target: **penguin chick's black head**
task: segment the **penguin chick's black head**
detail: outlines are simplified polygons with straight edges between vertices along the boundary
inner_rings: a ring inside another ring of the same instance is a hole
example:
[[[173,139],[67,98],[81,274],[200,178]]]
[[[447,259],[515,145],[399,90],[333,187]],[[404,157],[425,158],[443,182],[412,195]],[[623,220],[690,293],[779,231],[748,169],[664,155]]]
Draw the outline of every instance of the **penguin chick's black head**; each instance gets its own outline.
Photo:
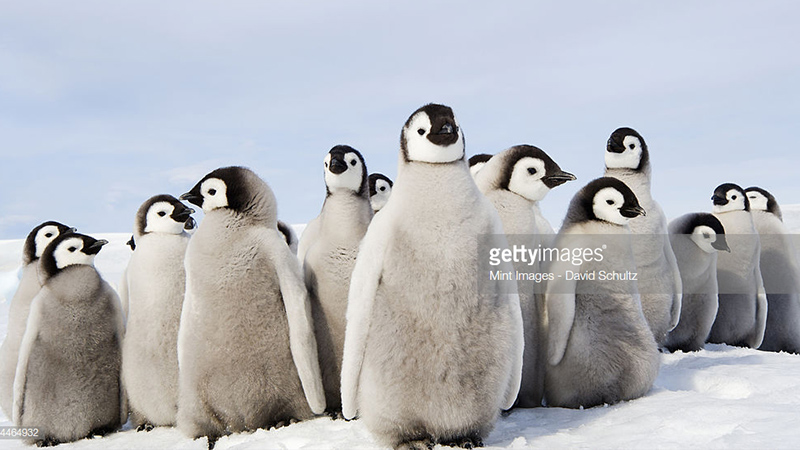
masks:
[[[326,171],[335,176],[339,176],[335,179],[326,173],[326,179],[327,195],[331,194],[331,184],[336,185],[335,187],[346,187],[350,190],[354,191],[358,195],[366,195],[368,187],[368,180],[366,164],[364,157],[359,151],[347,145],[336,145],[329,151],[324,163]]]
[[[732,201],[743,201],[743,211],[750,211],[750,204],[743,188],[736,184],[732,183],[725,183],[720,185],[715,189],[711,199],[714,206],[719,208],[724,207]]]
[[[432,163],[448,163],[464,158],[463,134],[459,128],[452,109],[447,106],[436,104],[427,104],[417,110],[409,117],[404,126],[401,134],[400,147],[405,162],[416,161]],[[462,145],[456,145],[460,140]]]
[[[274,226],[277,220],[277,208],[274,195],[268,185],[250,169],[237,166],[218,168],[204,177],[188,192],[182,195],[179,199],[186,200],[200,207],[207,213],[214,210],[224,208],[251,217],[257,221],[266,221],[268,225]]]
[[[608,139],[606,151],[617,156],[606,156],[606,164],[608,168],[625,168],[637,171],[642,171],[649,167],[649,151],[646,143],[644,139],[636,130],[626,127],[621,127],[614,131]],[[610,160],[617,161],[609,166]]]
[[[697,227],[705,226],[712,229],[716,235],[716,240],[710,245],[714,248],[721,251],[731,251],[727,243],[724,226],[714,214],[706,213],[696,213],[691,216],[689,220],[684,223],[682,227],[678,232],[682,234],[691,235]]]
[[[499,188],[508,190],[509,186],[516,163],[522,159],[527,157],[541,160],[544,164],[544,169],[545,173],[542,175],[541,182],[550,189],[561,185],[576,178],[573,174],[563,171],[557,163],[545,152],[539,148],[531,145],[524,144],[512,147],[506,151],[507,153],[504,167],[499,182]],[[533,167],[528,170],[535,170]],[[535,172],[530,174],[534,175]]]
[[[172,210],[168,216],[175,222],[181,224],[185,224],[191,217],[194,210],[188,207],[172,195],[164,194],[151,197],[142,204],[137,212],[136,221],[136,226],[138,235],[143,235],[147,233],[148,223],[147,216],[150,210],[156,203],[163,202],[172,206]],[[165,211],[159,211],[158,215],[163,217],[168,213]]]
[[[38,259],[42,254],[49,243],[60,235],[68,233],[74,233],[76,229],[55,221],[47,221],[37,226],[29,233],[24,244],[23,253],[23,264],[26,265]]]
[[[477,164],[485,163],[489,161],[492,157],[494,155],[483,153],[479,154],[476,154],[469,158],[468,163],[469,167],[473,167]]]
[[[778,203],[775,197],[771,193],[764,189],[756,186],[752,186],[745,189],[745,193],[748,198],[749,203],[751,208],[756,209],[753,204],[754,202],[750,201],[750,194],[755,193],[759,194],[764,197],[767,201],[766,206],[766,211],[773,214],[783,221],[782,212]]]
[[[596,220],[619,224],[622,221],[647,214],[640,205],[637,198],[631,189],[623,182],[616,178],[610,177],[603,177],[592,181],[582,188],[573,198],[569,207],[564,225]],[[604,203],[603,208],[607,208],[609,212],[625,219],[617,220],[620,217],[601,217],[596,214],[596,198],[601,191],[610,192],[617,191],[619,199],[608,198],[600,200]],[[610,191],[603,191],[609,187]]]
[[[76,233],[67,233],[59,236],[51,242],[45,250],[41,258],[40,265],[41,272],[46,279],[54,276],[69,266],[78,265],[92,265],[95,257],[104,245],[109,242],[105,240],[98,240],[90,236]]]
[[[391,179],[384,175],[380,173],[374,173],[369,175],[368,179],[369,185],[370,196],[374,196],[377,192],[376,183],[379,180],[384,180],[388,184],[389,188],[393,187],[393,183]]]

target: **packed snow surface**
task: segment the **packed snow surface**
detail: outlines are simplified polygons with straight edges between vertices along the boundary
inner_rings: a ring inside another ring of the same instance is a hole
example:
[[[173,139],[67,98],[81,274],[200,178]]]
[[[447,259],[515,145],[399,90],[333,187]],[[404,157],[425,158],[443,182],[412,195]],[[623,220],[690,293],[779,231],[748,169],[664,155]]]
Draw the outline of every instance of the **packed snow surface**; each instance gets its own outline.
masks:
[[[644,398],[609,406],[578,410],[543,408],[513,411],[509,416],[500,418],[485,442],[487,448],[796,448],[800,443],[800,356],[709,344],[704,351],[662,355],[662,367],[652,390]],[[216,449],[371,449],[379,446],[363,424],[357,420],[349,422],[322,417],[280,429],[233,435],[219,439]],[[206,439],[194,441],[172,428],[158,428],[150,432],[137,432],[126,427],[124,431],[58,446],[65,449],[206,449]],[[8,305],[18,281],[23,240],[0,241],[0,336],[6,336]],[[96,265],[106,280],[116,287],[130,255],[130,249],[125,245],[131,234],[88,234],[111,241],[97,256]],[[783,206],[786,224],[794,233],[800,232],[800,205]],[[17,440],[0,440],[0,449],[30,448]],[[11,421],[0,413],[0,426],[11,426]],[[298,236],[303,226],[297,226]]]

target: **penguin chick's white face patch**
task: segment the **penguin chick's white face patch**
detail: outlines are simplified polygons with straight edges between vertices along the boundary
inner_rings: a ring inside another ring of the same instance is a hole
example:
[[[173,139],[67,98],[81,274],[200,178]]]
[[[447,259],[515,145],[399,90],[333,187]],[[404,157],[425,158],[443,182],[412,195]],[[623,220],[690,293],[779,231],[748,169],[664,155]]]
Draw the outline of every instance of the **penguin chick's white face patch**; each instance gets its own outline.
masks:
[[[177,222],[171,217],[175,208],[170,202],[155,202],[148,210],[146,217],[146,226],[144,230],[147,234],[151,232],[173,234],[182,234],[184,227],[184,222]]]
[[[216,178],[209,178],[202,183],[200,191],[203,198],[202,209],[206,213],[219,208],[224,208],[228,206],[227,191],[227,186],[223,180]]]
[[[759,192],[751,191],[746,193],[749,200],[751,209],[755,210],[766,211],[768,210],[768,203],[769,199],[765,196]]]
[[[411,161],[417,161],[431,163],[449,163],[463,158],[464,154],[464,144],[463,137],[460,126],[456,123],[458,138],[455,143],[447,146],[436,145],[428,139],[432,126],[429,116],[423,110],[414,116],[407,127],[404,131],[406,135],[408,159]]]
[[[612,169],[636,169],[639,167],[642,154],[642,145],[640,139],[635,136],[629,135],[623,139],[623,143],[625,150],[621,153],[606,151],[605,156],[605,163],[607,168]]]
[[[326,156],[324,164],[325,168],[325,181],[326,185],[331,192],[339,190],[347,190],[355,192],[359,191],[361,187],[364,174],[364,167],[361,161],[355,153],[346,153],[344,156],[344,162],[347,167],[343,172],[336,174],[331,169],[332,156],[329,152]]]
[[[93,265],[96,254],[87,254],[83,252],[84,242],[80,237],[66,239],[58,244],[57,248],[54,250],[53,255],[58,269],[62,269],[68,266],[75,265]]]
[[[727,203],[723,205],[713,205],[713,213],[723,213],[733,211],[745,211],[745,195],[739,191],[735,189],[731,189],[726,192]]]
[[[593,201],[593,210],[594,214],[598,219],[619,225],[624,225],[628,223],[629,219],[623,216],[620,212],[620,208],[622,208],[625,202],[623,194],[616,189],[609,186],[598,191],[595,195]]]
[[[705,225],[701,225],[694,228],[691,237],[692,240],[699,248],[708,253],[716,253],[718,250],[714,248],[712,244],[718,239],[714,229]]]
[[[546,174],[545,162],[540,159],[531,157],[525,157],[518,160],[515,164],[508,185],[509,190],[531,201],[538,201],[544,198],[550,189],[545,184],[542,179]]]
[[[48,225],[41,228],[37,233],[35,237],[35,254],[36,258],[40,258],[45,249],[49,243],[53,241],[60,234],[59,230],[56,226],[52,225]]]
[[[375,189],[376,193],[370,198],[371,205],[375,211],[382,209],[388,201],[391,193],[391,187],[388,182],[382,179],[380,179],[375,181]]]

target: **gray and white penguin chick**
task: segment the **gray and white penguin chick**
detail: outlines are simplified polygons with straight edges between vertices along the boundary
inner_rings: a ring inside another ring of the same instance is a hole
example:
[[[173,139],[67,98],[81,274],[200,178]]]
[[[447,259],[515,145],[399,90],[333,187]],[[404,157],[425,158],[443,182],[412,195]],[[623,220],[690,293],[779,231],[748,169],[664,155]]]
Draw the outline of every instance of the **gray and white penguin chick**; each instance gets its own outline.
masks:
[[[641,205],[647,212],[647,216],[631,221],[629,225],[633,238],[633,245],[637,270],[640,275],[639,287],[643,312],[656,341],[661,346],[666,338],[667,333],[677,325],[680,315],[682,290],[680,274],[675,256],[670,244],[666,217],[660,206],[651,196],[651,167],[648,147],[641,135],[631,128],[619,128],[612,133],[608,141],[605,154],[606,176],[615,177],[626,183],[635,194]]]
[[[350,419],[358,415],[382,444],[404,449],[438,445],[479,445],[494,425],[501,409],[509,409],[516,399],[520,383],[523,346],[523,330],[516,283],[487,282],[487,287],[479,292],[476,285],[478,261],[477,248],[479,235],[497,236],[490,245],[506,247],[501,222],[492,205],[477,189],[465,161],[463,135],[450,107],[430,103],[412,113],[401,132],[398,175],[389,202],[373,220],[361,245],[350,285],[342,376],[342,402],[344,418]],[[514,270],[510,263],[501,266],[501,270]]]
[[[376,213],[384,207],[390,196],[393,185],[392,180],[380,173],[374,173],[369,175],[368,182],[369,182],[370,200],[371,206],[372,204],[373,213]]]
[[[44,285],[33,301],[19,355],[14,386],[14,424],[22,428],[37,427],[40,433],[26,441],[39,445],[53,445],[115,431],[127,420],[127,409],[120,381],[121,349],[124,327],[118,296],[109,284],[103,280],[93,265],[95,256],[107,242],[80,234],[61,234],[49,244],[40,259],[40,274]]]
[[[133,428],[150,430],[154,426],[173,426],[176,422],[178,402],[178,369],[177,346],[178,331],[185,291],[185,278],[184,259],[190,236],[184,228],[193,211],[171,195],[157,195],[148,199],[138,209],[134,223],[135,250],[131,256],[120,288],[127,298],[123,303],[126,315],[126,333],[123,341],[122,380],[128,400]]]
[[[750,187],[745,190],[756,229],[761,243],[760,266],[768,303],[766,325],[763,342],[758,349],[777,352],[782,351],[800,354],[800,266],[798,262],[795,243],[792,235],[782,221],[782,214],[776,198],[766,190],[756,187]]]
[[[468,163],[471,176],[475,178],[477,174],[492,157],[494,155],[482,153],[480,154],[476,154],[469,158]]]
[[[330,150],[324,159],[324,174],[327,194],[320,214],[310,222],[301,239],[305,280],[311,302],[320,363],[328,410],[332,414],[341,413],[341,367],[345,335],[348,292],[352,273],[360,243],[366,232],[373,215],[370,199],[366,164],[360,152],[348,146],[338,145]]]
[[[219,436],[285,424],[290,421],[308,419],[324,411],[325,403],[309,301],[300,266],[278,230],[276,200],[269,186],[251,170],[241,167],[226,167],[212,171],[200,180],[192,190],[180,197],[202,208],[205,215],[188,245],[185,258],[186,290],[178,337],[179,386],[178,429],[192,438],[207,436],[211,447]]]
[[[635,261],[628,226],[629,220],[645,214],[632,190],[623,181],[605,176],[591,182],[579,191],[572,200],[557,239],[557,248],[567,249],[590,250],[594,253],[577,264],[574,259],[556,261],[550,267],[556,278],[548,282],[545,298],[549,323],[548,358],[545,385],[547,405],[572,408],[589,407],[638,398],[649,391],[658,373],[660,354],[642,312],[637,285],[627,274],[635,271]],[[586,274],[585,280],[567,276],[568,272]],[[612,278],[600,276],[612,272],[626,275]],[[596,254],[602,248],[602,258]]]
[[[712,197],[713,207],[713,215],[719,219],[725,229],[727,242],[732,252],[718,254],[717,273],[719,292],[719,305],[716,317],[707,341],[711,343],[722,343],[753,348],[758,348],[763,340],[766,323],[768,305],[760,265],[761,244],[750,209],[750,205],[744,190],[736,184],[726,183],[716,188]]]
[[[530,145],[517,145],[497,154],[489,160],[475,177],[476,184],[483,194],[492,202],[500,217],[509,245],[535,249],[552,244],[544,241],[536,215],[536,205],[552,188],[575,179],[574,175],[563,171],[543,150]],[[517,406],[526,407],[542,406],[546,345],[545,316],[542,283],[520,282],[518,287],[525,334],[525,350],[522,380]],[[521,262],[516,266],[516,271],[536,273],[541,272],[539,263],[531,265]]]
[[[719,251],[730,252],[722,223],[714,216],[708,213],[690,213],[675,219],[669,224],[670,238],[672,247],[677,259],[681,276],[683,289],[683,297],[680,320],[676,328],[669,333],[664,347],[671,352],[680,350],[686,352],[702,350],[716,317],[718,306],[717,255]]]
[[[54,221],[48,221],[37,226],[28,235],[23,246],[22,269],[22,275],[17,289],[9,304],[7,334],[0,348],[0,406],[7,417],[11,418],[13,414],[13,392],[14,380],[21,342],[24,334],[32,301],[41,288],[42,284],[39,275],[39,260],[48,244],[60,235],[67,233],[75,233],[75,229]]]

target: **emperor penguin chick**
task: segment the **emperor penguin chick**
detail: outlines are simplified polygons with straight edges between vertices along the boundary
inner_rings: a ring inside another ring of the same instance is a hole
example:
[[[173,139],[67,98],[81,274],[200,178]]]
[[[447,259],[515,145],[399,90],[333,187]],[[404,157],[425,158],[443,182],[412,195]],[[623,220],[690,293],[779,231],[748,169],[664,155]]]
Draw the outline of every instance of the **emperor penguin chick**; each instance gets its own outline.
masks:
[[[492,157],[494,155],[482,153],[480,154],[476,154],[469,158],[468,163],[471,176],[475,178],[477,174]]]
[[[731,183],[725,183],[716,188],[712,197],[714,214],[725,228],[727,240],[731,253],[719,253],[717,264],[717,274],[719,290],[719,305],[716,317],[707,341],[711,343],[725,343],[731,345],[758,348],[763,341],[767,314],[767,300],[760,265],[761,245],[750,210],[750,205],[743,188]]]
[[[666,218],[660,206],[651,196],[651,167],[648,147],[641,135],[631,128],[619,128],[613,132],[608,141],[605,154],[606,176],[615,177],[627,184],[634,193],[642,206],[648,212],[647,216],[630,222],[636,266],[639,274],[639,287],[643,312],[656,341],[660,346],[664,343],[667,333],[677,325],[680,315],[682,290],[680,274],[675,256],[670,244]]]
[[[366,232],[373,215],[370,203],[367,169],[362,155],[352,147],[341,145],[332,148],[326,156],[324,163],[324,174],[327,193],[320,215],[309,224],[302,237],[300,246],[303,250],[305,279],[311,301],[321,369],[328,410],[333,414],[341,412],[340,376],[345,333],[348,289],[360,242]]]
[[[374,173],[369,175],[369,180],[370,202],[372,206],[373,213],[376,213],[381,210],[388,200],[393,186],[392,180],[380,173]]]
[[[13,414],[13,388],[16,367],[19,355],[20,346],[25,330],[32,301],[41,288],[41,283],[38,270],[39,260],[48,244],[62,234],[75,232],[75,229],[54,221],[49,221],[39,225],[32,230],[27,237],[23,247],[22,270],[22,276],[18,287],[9,305],[7,335],[0,348],[0,406],[7,417],[11,418]]]
[[[565,172],[541,149],[528,145],[518,145],[497,154],[489,160],[475,177],[478,188],[493,204],[499,214],[509,245],[534,249],[552,244],[543,241],[536,215],[536,205],[550,189],[575,179],[575,175]],[[520,281],[518,287],[525,334],[525,349],[521,387],[517,405],[523,407],[541,407],[543,397],[546,338],[542,283]],[[539,273],[541,268],[537,261],[533,264],[519,262],[516,267],[517,272]]]
[[[726,239],[724,227],[718,219],[709,213],[692,213],[680,217],[669,223],[671,245],[678,261],[683,287],[683,297],[680,320],[676,328],[669,333],[665,345],[666,349],[672,352],[679,350],[687,352],[702,350],[715,319],[718,307],[717,256],[718,251],[730,252]]]
[[[548,365],[546,373],[545,394],[548,405],[573,408],[610,404],[640,397],[649,391],[658,373],[660,354],[642,313],[637,284],[630,275],[636,268],[628,226],[629,220],[645,214],[632,190],[615,178],[606,177],[592,181],[577,193],[571,202],[557,241],[557,247],[565,249],[593,249],[594,253],[582,258],[577,266],[574,259],[554,262],[550,269],[556,279],[547,283],[546,298],[547,316],[549,320]],[[567,276],[578,273],[582,277]],[[602,258],[596,253],[602,250]]]
[[[21,345],[14,386],[14,424],[24,428],[35,427],[39,429],[39,436],[28,438],[29,442],[39,445],[54,445],[116,430],[128,417],[120,382],[121,348],[124,326],[118,298],[111,286],[102,279],[93,265],[94,257],[107,242],[79,234],[61,234],[47,248],[40,258],[40,275],[44,284],[32,303],[26,330]]]
[[[348,299],[347,324],[342,372],[342,406],[345,419],[359,415],[370,431],[385,445],[413,448],[437,444],[479,445],[492,427],[501,409],[511,408],[518,394],[522,366],[523,332],[516,283],[486,282],[485,289],[477,289],[478,236],[494,236],[492,247],[506,247],[499,217],[489,201],[478,191],[465,162],[463,135],[450,107],[430,103],[413,112],[401,132],[398,176],[388,203],[374,218],[362,242],[352,276]],[[513,270],[509,262],[500,269]]]
[[[746,191],[756,229],[761,243],[760,266],[768,303],[766,328],[763,341],[759,349],[776,352],[781,351],[800,353],[800,270],[793,236],[784,225],[780,208],[774,196],[767,191],[757,187],[749,187]]]
[[[250,170],[242,167],[225,167],[213,171],[200,180],[192,190],[180,197],[202,208],[205,215],[188,245],[185,258],[186,290],[178,336],[179,394],[177,425],[186,435],[195,438],[207,436],[211,446],[222,435],[265,428],[294,420],[308,419],[325,410],[325,404],[309,302],[300,266],[278,230],[276,200],[269,186]]]
[[[138,210],[134,225],[136,247],[129,260],[121,291],[126,293],[127,301],[123,302],[127,313],[126,333],[123,341],[122,380],[129,403],[132,425],[138,429],[149,429],[154,426],[172,426],[176,423],[178,396],[178,369],[177,346],[178,330],[185,291],[184,257],[190,237],[184,227],[194,211],[170,195],[157,195],[144,202]]]

